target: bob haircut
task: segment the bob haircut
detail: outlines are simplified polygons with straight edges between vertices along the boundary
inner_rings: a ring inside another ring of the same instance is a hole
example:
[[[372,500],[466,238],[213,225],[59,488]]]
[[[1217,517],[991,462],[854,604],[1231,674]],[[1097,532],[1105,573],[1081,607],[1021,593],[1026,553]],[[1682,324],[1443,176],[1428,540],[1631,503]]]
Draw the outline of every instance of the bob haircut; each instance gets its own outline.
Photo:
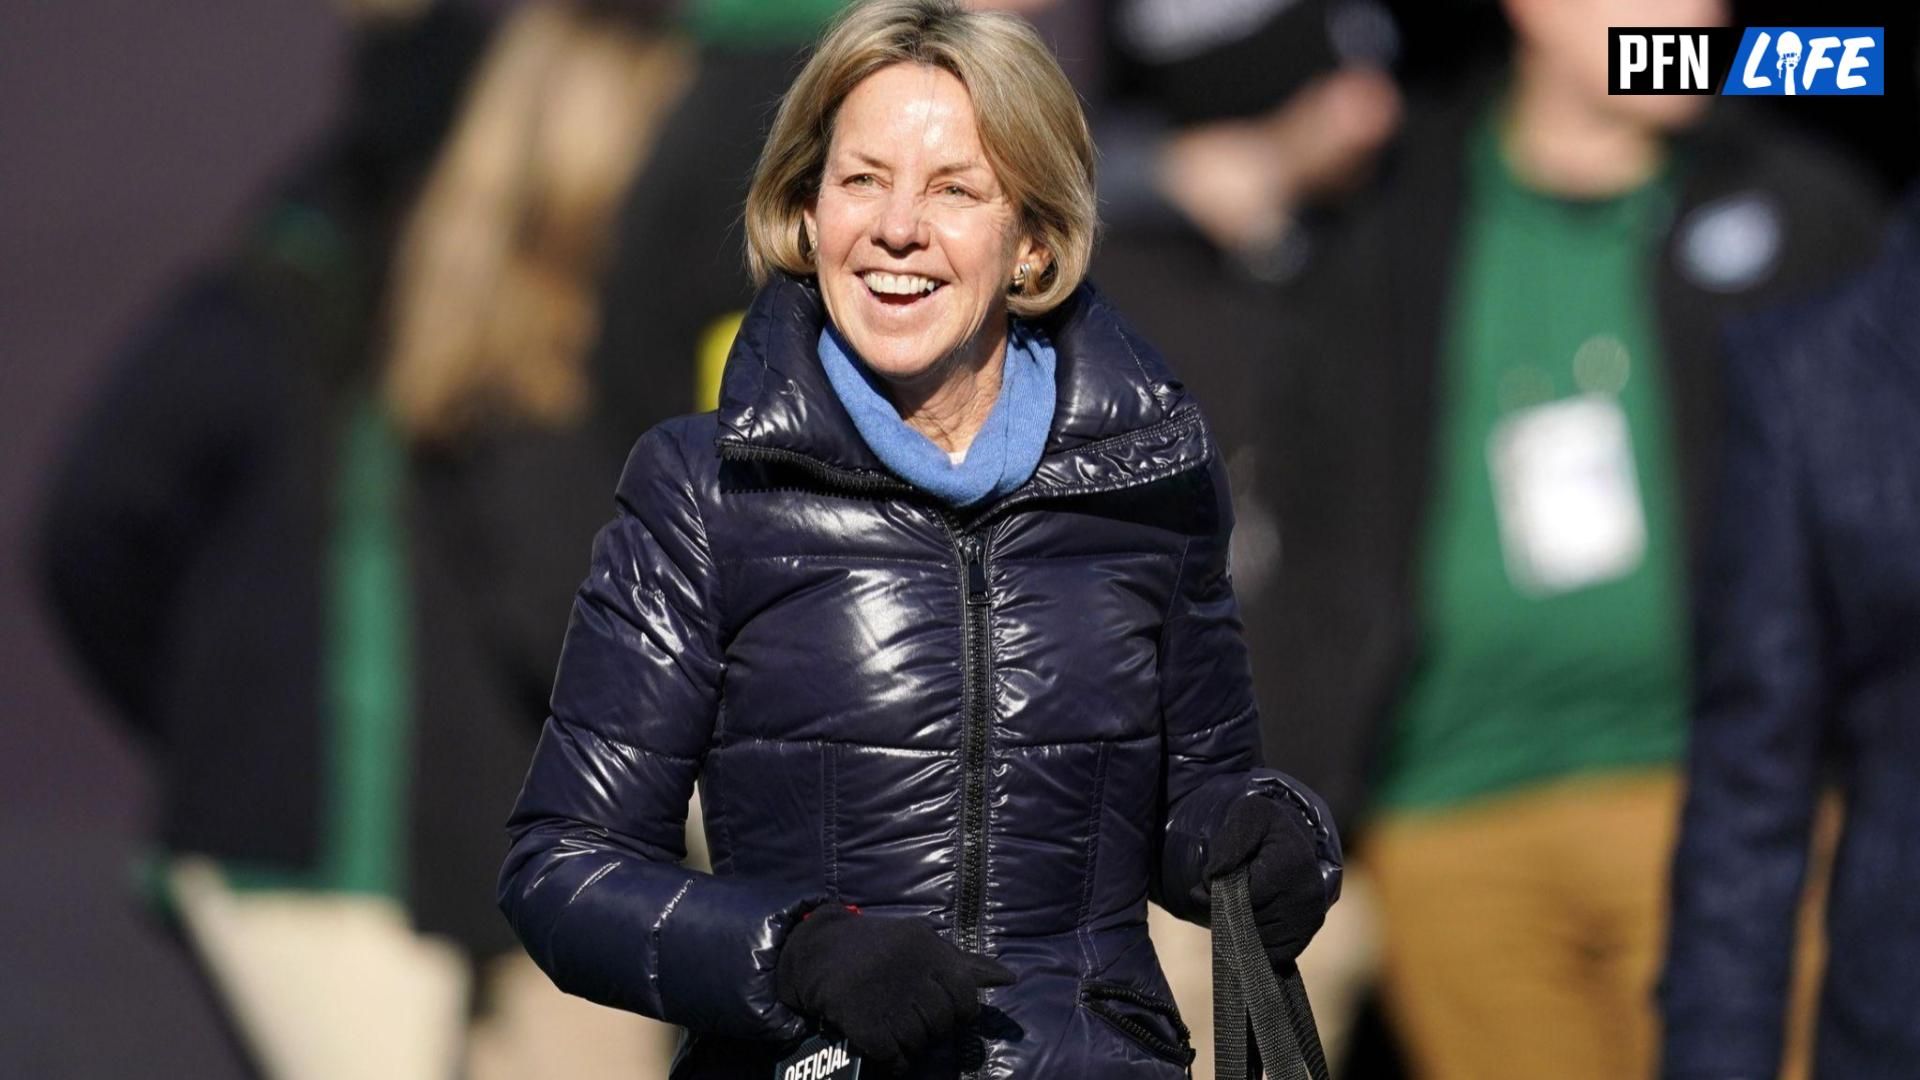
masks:
[[[1010,312],[1027,318],[1046,313],[1068,297],[1086,275],[1097,227],[1094,146],[1079,99],[1049,49],[1025,21],[1008,14],[966,11],[952,0],[866,0],[851,6],[837,18],[782,100],[756,168],[744,210],[748,262],[755,281],[763,284],[775,270],[806,277],[815,271],[804,233],[802,211],[819,192],[838,108],[855,87],[878,70],[900,63],[931,65],[952,73],[969,91],[984,152],[1016,212],[1017,228],[1048,252],[1048,265],[1009,295]]]

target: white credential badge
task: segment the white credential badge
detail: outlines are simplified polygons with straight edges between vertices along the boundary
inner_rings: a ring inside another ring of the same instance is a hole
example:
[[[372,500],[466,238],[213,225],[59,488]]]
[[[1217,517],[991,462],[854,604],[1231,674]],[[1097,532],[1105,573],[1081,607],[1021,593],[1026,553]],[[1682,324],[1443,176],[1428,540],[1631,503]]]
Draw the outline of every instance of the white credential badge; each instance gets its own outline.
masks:
[[[1494,424],[1487,450],[1508,578],[1521,591],[1538,596],[1562,593],[1625,577],[1641,564],[1646,552],[1647,532],[1627,417],[1613,394],[1589,393],[1511,412]]]

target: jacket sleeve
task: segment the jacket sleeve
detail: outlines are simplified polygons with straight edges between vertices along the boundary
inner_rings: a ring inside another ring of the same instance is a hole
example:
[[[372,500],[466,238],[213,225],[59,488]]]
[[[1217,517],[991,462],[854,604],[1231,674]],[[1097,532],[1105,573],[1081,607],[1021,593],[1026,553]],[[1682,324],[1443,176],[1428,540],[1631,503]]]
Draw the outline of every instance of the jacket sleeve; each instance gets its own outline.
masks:
[[[783,1040],[803,1034],[804,1020],[778,1003],[773,983],[776,954],[790,925],[824,897],[748,879],[716,876],[685,870],[683,830],[689,800],[714,722],[724,670],[714,599],[715,571],[697,499],[670,428],[657,428],[637,444],[620,485],[619,513],[596,539],[590,575],[578,591],[552,694],[551,711],[509,826],[513,843],[501,873],[499,902],[531,956],[562,990],[715,1035]]]
[[[1795,396],[1769,382],[1772,348],[1750,335],[1735,341],[1720,511],[1698,579],[1696,699],[1688,764],[1688,791],[1674,866],[1671,941],[1661,993],[1665,1014],[1665,1072],[1672,1078],[1772,1077],[1778,1071],[1796,917],[1820,780],[1821,715],[1826,697],[1823,623],[1815,560],[1803,518],[1803,492],[1788,414]]]
[[[1151,897],[1176,916],[1205,925],[1209,918],[1211,894],[1205,875],[1210,840],[1230,805],[1243,795],[1256,793],[1292,804],[1315,835],[1329,907],[1338,897],[1341,868],[1340,844],[1331,815],[1319,797],[1301,783],[1275,770],[1260,768],[1259,718],[1227,560],[1232,514],[1226,479],[1216,457],[1202,479],[1203,525],[1186,543],[1161,641],[1165,813],[1150,888]]]

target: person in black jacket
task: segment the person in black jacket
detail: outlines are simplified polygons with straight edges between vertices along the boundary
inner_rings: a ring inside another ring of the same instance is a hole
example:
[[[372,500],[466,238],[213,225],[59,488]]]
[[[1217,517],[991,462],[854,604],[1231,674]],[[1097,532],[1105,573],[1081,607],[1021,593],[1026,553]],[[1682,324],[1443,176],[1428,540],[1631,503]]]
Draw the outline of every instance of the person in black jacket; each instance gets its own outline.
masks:
[[[585,354],[606,220],[684,71],[679,48],[648,25],[586,3],[528,4],[504,22],[469,81],[485,22],[458,9],[435,9],[420,23],[385,23],[367,47],[346,137],[269,204],[236,257],[204,275],[139,335],[82,423],[49,499],[41,544],[49,597],[79,657],[154,750],[160,788],[159,883],[263,1073],[277,1078],[614,1077],[648,1061],[642,1022],[564,999],[529,964],[489,903],[500,839],[483,819],[510,806],[537,731],[576,574],[620,465],[596,433]],[[429,88],[416,81],[459,55],[467,59]],[[654,1032],[652,1061],[664,1063],[672,1033]]]
[[[1256,596],[1273,570],[1274,522],[1257,485],[1258,454],[1248,444],[1272,419],[1261,388],[1274,377],[1274,339],[1287,325],[1283,293],[1292,276],[1311,267],[1320,225],[1341,193],[1353,193],[1398,122],[1400,98],[1388,68],[1395,24],[1372,0],[1336,0],[1274,5],[1261,19],[1250,19],[1238,0],[1129,0],[1110,5],[1113,93],[1093,122],[1102,153],[1101,192],[1104,229],[1091,272],[1105,294],[1164,352],[1180,358],[1180,377],[1204,405],[1234,490],[1236,525],[1232,555],[1237,591]],[[1350,890],[1300,964],[1331,1069],[1339,1073],[1359,999],[1373,978],[1369,948],[1350,942],[1343,929],[1356,924],[1369,934],[1364,894]],[[1153,932],[1177,1000],[1188,1013],[1196,1045],[1211,1045],[1213,1032],[1207,932],[1152,909]]]
[[[781,104],[747,202],[749,258],[763,284],[729,357],[719,410],[658,425],[636,444],[569,626],[546,727],[513,818],[499,901],[531,954],[564,990],[687,1026],[675,1079],[768,1076],[813,1033],[844,1036],[875,1070],[1046,1078],[1183,1077],[1192,1056],[1146,933],[1149,896],[1187,919],[1205,919],[1214,877],[1246,868],[1270,957],[1289,963],[1338,893],[1338,839],[1313,795],[1278,772],[1257,768],[1257,719],[1225,561],[1231,506],[1203,418],[1157,355],[1082,281],[1094,234],[1093,146],[1071,85],[1027,24],[941,0],[872,0],[838,20]],[[699,782],[714,873],[679,866],[685,806]]]
[[[1742,1080],[1779,1074],[1797,904],[1807,872],[1810,825],[1822,787],[1835,783],[1847,806],[1824,929],[1828,948],[1815,1051],[1815,1076],[1889,1078],[1911,1075],[1920,1057],[1920,907],[1920,854],[1913,839],[1920,814],[1920,636],[1920,452],[1920,198],[1913,199],[1891,250],[1873,269],[1833,296],[1744,322],[1728,338],[1726,379],[1729,417],[1720,494],[1699,591],[1700,659],[1686,805],[1674,868],[1674,913],[1661,998],[1665,1028],[1664,1075],[1675,1080]]]
[[[1715,341],[1721,319],[1831,280],[1871,250],[1879,201],[1873,191],[1816,149],[1731,111],[1701,117],[1703,98],[1607,96],[1604,48],[1608,23],[1710,23],[1725,17],[1720,4],[1650,5],[1642,15],[1615,3],[1507,0],[1517,45],[1510,73],[1410,119],[1381,186],[1298,286],[1258,449],[1260,497],[1278,513],[1278,568],[1270,587],[1245,601],[1265,715],[1287,717],[1268,740],[1362,834],[1359,847],[1384,909],[1386,995],[1416,1069],[1435,1078],[1644,1075],[1654,1060],[1652,992],[1687,716],[1686,610],[1698,516],[1709,500],[1721,435]]]

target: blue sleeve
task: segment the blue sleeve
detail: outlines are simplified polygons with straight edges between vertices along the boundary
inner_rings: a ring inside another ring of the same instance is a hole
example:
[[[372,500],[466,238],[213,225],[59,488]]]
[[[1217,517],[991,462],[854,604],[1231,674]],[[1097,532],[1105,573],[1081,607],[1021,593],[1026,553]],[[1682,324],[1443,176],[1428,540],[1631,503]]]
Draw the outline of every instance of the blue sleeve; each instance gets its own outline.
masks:
[[[1297,809],[1316,836],[1329,907],[1338,897],[1341,866],[1340,844],[1330,812],[1318,796],[1300,782],[1272,769],[1260,768],[1259,716],[1253,693],[1251,670],[1226,559],[1233,517],[1225,480],[1216,458],[1205,478],[1206,523],[1187,543],[1161,639],[1163,729],[1165,733],[1165,812],[1150,893],[1155,901],[1180,918],[1205,925],[1210,914],[1211,890],[1205,874],[1211,838],[1231,804],[1246,793],[1280,798]]]
[[[778,1002],[773,979],[777,951],[800,914],[824,898],[754,880],[697,873],[681,867],[686,809],[714,724],[724,667],[714,600],[714,568],[688,467],[669,429],[655,429],[637,445],[621,482],[619,516],[597,536],[590,575],[578,591],[554,687],[550,714],[509,826],[513,840],[500,880],[499,902],[531,956],[561,989],[594,1001],[718,1035],[771,1040],[803,1035],[804,1021]]]
[[[1801,471],[1789,418],[1796,398],[1775,382],[1773,347],[1752,334],[1735,342],[1720,510],[1697,581],[1697,681],[1686,800],[1674,865],[1671,937],[1661,996],[1665,1017],[1665,1072],[1672,1078],[1771,1077],[1778,1072],[1796,921],[1820,779],[1821,714],[1826,701],[1823,622],[1815,556],[1806,528]]]

